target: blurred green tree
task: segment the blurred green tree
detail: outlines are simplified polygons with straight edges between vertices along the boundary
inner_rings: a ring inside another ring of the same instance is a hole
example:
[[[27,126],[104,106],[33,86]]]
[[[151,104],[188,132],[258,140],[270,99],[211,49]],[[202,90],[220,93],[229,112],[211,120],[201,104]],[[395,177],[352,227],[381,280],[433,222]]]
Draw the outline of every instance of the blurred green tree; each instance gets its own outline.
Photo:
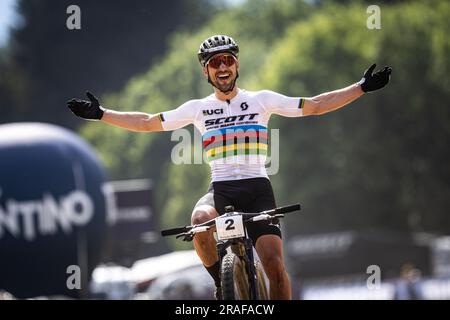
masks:
[[[283,40],[277,44],[272,53],[271,62],[263,71],[266,76],[264,86],[293,95],[313,95],[351,83],[361,75],[363,70],[373,62],[391,65],[394,69],[391,84],[381,92],[367,95],[349,107],[318,118],[304,119],[298,122],[278,117],[271,125],[282,127],[281,141],[289,141],[289,147],[283,145],[281,172],[274,180],[282,202],[302,201],[308,214],[294,218],[297,222],[286,225],[290,232],[322,232],[340,229],[377,227],[446,233],[450,232],[450,220],[446,212],[450,206],[449,131],[450,111],[448,107],[449,93],[448,78],[450,41],[448,37],[450,5],[444,1],[432,1],[432,5],[418,2],[382,7],[382,29],[378,31],[366,29],[364,12],[360,6],[341,7],[331,6],[324,8],[310,19],[292,26]]]

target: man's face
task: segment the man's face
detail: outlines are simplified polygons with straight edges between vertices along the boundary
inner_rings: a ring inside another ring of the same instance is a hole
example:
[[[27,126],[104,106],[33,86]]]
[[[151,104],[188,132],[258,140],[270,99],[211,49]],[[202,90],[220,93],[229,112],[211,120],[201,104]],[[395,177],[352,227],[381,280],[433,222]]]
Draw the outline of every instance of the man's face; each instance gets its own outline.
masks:
[[[224,92],[232,90],[235,80],[237,76],[237,71],[239,66],[238,62],[234,56],[228,53],[219,53],[221,54],[214,55],[208,62],[206,66],[203,70],[206,77],[208,77],[208,73],[211,80],[215,87]]]

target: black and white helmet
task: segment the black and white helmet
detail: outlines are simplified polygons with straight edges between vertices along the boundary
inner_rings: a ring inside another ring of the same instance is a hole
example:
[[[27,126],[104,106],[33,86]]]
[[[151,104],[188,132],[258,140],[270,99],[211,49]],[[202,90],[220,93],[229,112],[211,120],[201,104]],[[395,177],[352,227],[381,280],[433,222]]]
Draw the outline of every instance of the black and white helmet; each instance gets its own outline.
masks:
[[[236,42],[230,37],[226,35],[214,35],[205,40],[200,46],[198,53],[198,57],[200,64],[204,67],[212,56],[218,53],[229,52],[238,59],[239,48]]]

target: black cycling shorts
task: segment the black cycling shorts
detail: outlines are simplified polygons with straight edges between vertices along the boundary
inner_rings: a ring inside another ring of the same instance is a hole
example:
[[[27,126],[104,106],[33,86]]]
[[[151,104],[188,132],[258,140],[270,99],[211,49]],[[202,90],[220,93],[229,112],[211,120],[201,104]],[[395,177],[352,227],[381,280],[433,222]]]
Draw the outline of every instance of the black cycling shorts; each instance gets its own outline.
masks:
[[[254,213],[275,208],[276,204],[271,183],[267,178],[253,178],[249,179],[212,182],[207,193],[196,203],[195,207],[202,205],[209,205],[215,208],[219,215],[224,214],[226,206],[232,205],[236,211],[241,211],[250,213]],[[279,225],[272,225],[267,221],[258,221],[247,225],[248,234],[254,245],[256,244],[256,240],[262,235],[269,234],[273,234],[282,237]]]

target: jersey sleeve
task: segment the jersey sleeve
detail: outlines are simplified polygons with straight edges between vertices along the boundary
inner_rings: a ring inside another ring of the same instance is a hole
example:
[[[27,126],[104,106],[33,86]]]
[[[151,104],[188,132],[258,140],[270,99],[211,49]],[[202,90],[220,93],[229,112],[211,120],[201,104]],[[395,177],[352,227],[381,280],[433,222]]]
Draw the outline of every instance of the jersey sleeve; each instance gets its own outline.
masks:
[[[194,123],[196,113],[195,106],[195,102],[191,100],[183,104],[177,108],[172,110],[162,112],[158,114],[158,116],[164,131],[169,131],[178,129],[188,125]]]
[[[303,108],[305,101],[305,99],[301,97],[290,97],[268,90],[264,90],[259,93],[260,100],[267,112],[271,114],[275,114],[288,117],[298,117],[303,116]]]

